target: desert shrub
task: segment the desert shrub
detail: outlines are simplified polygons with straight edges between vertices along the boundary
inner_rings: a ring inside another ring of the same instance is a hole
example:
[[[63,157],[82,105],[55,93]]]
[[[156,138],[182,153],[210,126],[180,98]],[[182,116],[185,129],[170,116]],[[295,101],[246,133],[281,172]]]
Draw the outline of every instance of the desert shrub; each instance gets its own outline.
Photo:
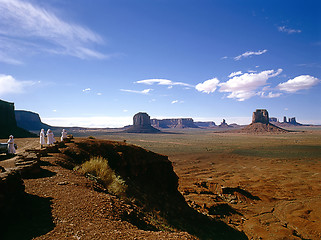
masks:
[[[89,136],[88,139],[95,139],[95,137],[91,136]]]
[[[91,157],[90,160],[85,162],[77,169],[80,173],[85,174],[89,174],[95,176],[97,179],[97,181],[104,185],[108,191],[109,192],[116,195],[121,197],[124,196],[127,188],[125,181],[121,179],[121,177],[116,175],[115,171],[111,169],[108,163],[108,160],[102,157]]]

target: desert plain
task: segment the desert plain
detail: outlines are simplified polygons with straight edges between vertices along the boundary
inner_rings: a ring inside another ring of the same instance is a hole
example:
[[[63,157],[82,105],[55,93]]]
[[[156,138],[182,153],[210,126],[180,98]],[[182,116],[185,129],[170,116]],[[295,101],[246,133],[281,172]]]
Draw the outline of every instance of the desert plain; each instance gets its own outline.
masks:
[[[133,144],[154,152],[167,156],[172,163],[175,171],[179,178],[179,189],[189,206],[201,213],[212,218],[222,221],[229,226],[246,235],[248,239],[321,239],[321,128],[315,127],[301,127],[292,132],[279,134],[245,134],[226,131],[217,131],[209,129],[196,129],[166,130],[159,134],[140,134],[120,133],[107,130],[74,132],[75,137],[115,140],[128,144]],[[195,237],[187,233],[176,232],[173,236],[165,232],[154,235],[141,230],[133,234],[129,234],[126,238],[141,239],[191,239]],[[27,148],[39,148],[37,137],[26,139],[15,139],[18,146],[18,153]],[[25,180],[26,191],[34,195],[41,194],[37,189],[37,179]],[[59,172],[55,177],[65,178],[69,177],[76,178],[70,170],[59,170],[58,166],[50,170]],[[54,239],[55,234],[45,231],[35,239]],[[6,159],[1,155],[0,166],[9,167],[11,159]],[[120,231],[115,235],[111,235],[109,239],[121,239]],[[101,239],[84,234],[81,239]],[[48,185],[52,176],[48,176],[41,179]],[[55,223],[50,232],[58,231],[59,224]],[[48,211],[58,211],[53,203]],[[55,190],[51,189],[51,199],[55,199]],[[97,195],[98,202],[104,199],[103,195]],[[54,184],[53,187],[60,188],[62,184]],[[78,225],[82,224],[76,221],[70,224]],[[75,239],[70,236],[65,239]]]

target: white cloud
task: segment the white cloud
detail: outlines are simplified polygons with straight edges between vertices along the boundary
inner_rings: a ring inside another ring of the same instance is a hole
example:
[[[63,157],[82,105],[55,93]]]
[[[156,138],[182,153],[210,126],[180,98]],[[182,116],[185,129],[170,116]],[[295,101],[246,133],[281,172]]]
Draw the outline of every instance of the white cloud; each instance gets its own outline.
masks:
[[[83,89],[82,92],[87,92],[91,91],[91,88],[85,88],[87,89]]]
[[[175,100],[170,103],[172,104],[178,103],[178,100]]]
[[[186,83],[180,82],[174,82],[170,80],[166,79],[148,79],[144,80],[136,81],[135,83],[151,85],[155,84],[154,83],[158,85],[164,85],[171,86],[178,85],[182,86],[193,87],[192,85]]]
[[[245,73],[241,75],[237,76],[235,76],[226,82],[222,83],[219,84],[220,88],[219,91],[222,92],[226,92],[231,93],[226,97],[230,98],[234,98],[238,100],[239,101],[243,101],[252,97],[258,94],[258,89],[265,86],[267,84],[267,80],[272,77],[274,77],[278,75],[282,72],[282,69],[278,69],[277,71],[271,70],[263,71],[259,73]]]
[[[219,80],[216,78],[211,79],[207,80],[202,83],[197,84],[195,88],[197,88],[195,89],[201,92],[208,93],[208,94],[214,92],[216,89],[219,83]]]
[[[294,29],[288,28],[285,26],[279,26],[278,29],[278,31],[283,32],[285,32],[289,34],[295,33],[299,33],[303,32],[299,29]]]
[[[266,48],[265,50],[260,50],[256,52],[250,51],[248,51],[238,56],[234,57],[234,60],[241,60],[243,58],[249,57],[253,55],[259,55],[263,54],[267,52]]]
[[[312,76],[308,75],[301,75],[299,76],[298,76],[293,79],[288,80],[287,82],[281,83],[277,86],[280,90],[293,93],[299,91],[299,90],[308,89],[317,84],[320,83],[320,80]]]
[[[101,93],[97,93],[98,96],[101,96],[103,94]]]
[[[236,72],[232,72],[228,77],[230,78],[235,76],[243,74],[242,73],[242,71],[238,71]]]
[[[2,43],[0,47],[0,61],[4,61],[3,56],[8,56],[10,60],[6,63],[16,64],[20,63],[20,60],[16,60],[17,56],[27,53],[32,54],[42,52],[49,52],[57,54],[68,55],[74,56],[83,59],[91,58],[102,59],[108,56],[91,49],[91,44],[103,44],[102,38],[97,34],[85,27],[75,24],[67,22],[61,19],[48,9],[45,9],[30,2],[17,0],[0,0],[0,33],[1,37],[0,42]]]
[[[0,74],[0,96],[8,94],[22,93],[23,92],[27,89],[25,88],[32,86],[36,84],[36,82],[30,81],[19,81],[14,78],[10,75],[6,75]]]
[[[281,96],[283,94],[281,93],[277,93],[269,92],[266,96],[266,93],[265,92],[262,92],[258,94],[263,98],[276,98]]]
[[[133,90],[124,89],[120,89],[120,91],[133,93],[142,94],[147,94],[151,91],[153,90],[151,89],[145,89],[141,91]]]

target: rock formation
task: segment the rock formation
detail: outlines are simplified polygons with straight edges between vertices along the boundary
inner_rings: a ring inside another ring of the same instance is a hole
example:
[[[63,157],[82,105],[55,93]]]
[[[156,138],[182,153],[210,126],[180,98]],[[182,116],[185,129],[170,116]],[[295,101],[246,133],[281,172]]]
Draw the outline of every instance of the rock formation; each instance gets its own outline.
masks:
[[[30,130],[34,130],[38,131],[43,128],[44,129],[52,128],[52,127],[46,124],[42,123],[42,122],[38,113],[30,112],[32,111],[19,110],[15,110],[15,116],[18,127],[25,128],[23,129]]]
[[[258,134],[267,133],[284,133],[289,131],[274,125],[269,122],[269,115],[267,110],[265,109],[257,109],[254,113],[253,111],[252,119],[252,123],[249,125],[237,131],[237,132],[246,133],[253,133]]]
[[[0,100],[0,138],[8,138],[9,135],[14,135],[14,137],[31,137],[36,135],[32,134],[24,129],[18,127],[16,122],[14,108],[14,103],[7,102],[2,100]]]
[[[146,113],[140,112],[136,114],[135,114],[133,118],[133,126],[132,126],[125,130],[125,132],[132,133],[156,133],[161,131],[151,126],[150,116]]]
[[[227,124],[225,119],[223,119],[223,120],[219,126],[217,127],[222,128],[229,128],[232,127]]]
[[[197,124],[196,126],[193,119],[191,118],[179,118],[177,119],[163,119],[161,120],[157,119],[153,119],[151,120],[151,124],[153,127],[162,128],[198,128]]]
[[[269,115],[267,110],[265,109],[257,109],[254,113],[253,111],[252,119],[252,123],[259,123],[268,124],[269,122]]]

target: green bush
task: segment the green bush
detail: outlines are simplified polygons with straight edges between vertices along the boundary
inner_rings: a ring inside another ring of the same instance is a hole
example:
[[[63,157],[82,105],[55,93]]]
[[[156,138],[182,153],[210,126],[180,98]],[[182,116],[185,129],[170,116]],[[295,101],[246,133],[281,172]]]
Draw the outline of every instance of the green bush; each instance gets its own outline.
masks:
[[[104,157],[91,157],[89,161],[84,162],[77,170],[81,173],[84,174],[88,174],[92,175],[96,177],[98,182],[102,183],[110,193],[114,194],[121,197],[125,195],[127,187],[127,186],[124,180],[122,180],[120,176],[117,176],[115,172],[110,168],[108,164],[108,160],[103,158]]]

